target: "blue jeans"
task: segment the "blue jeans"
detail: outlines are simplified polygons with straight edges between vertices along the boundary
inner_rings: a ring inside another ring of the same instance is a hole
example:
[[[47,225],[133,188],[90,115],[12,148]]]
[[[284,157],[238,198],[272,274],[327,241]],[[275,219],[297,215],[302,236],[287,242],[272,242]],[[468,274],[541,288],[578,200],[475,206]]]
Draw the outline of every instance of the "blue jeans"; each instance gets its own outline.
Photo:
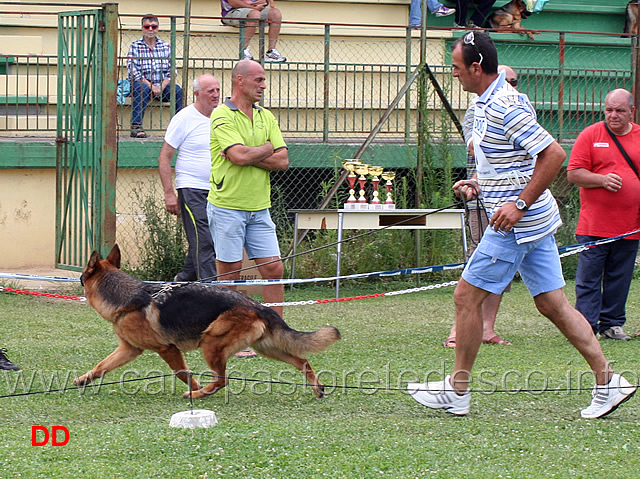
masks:
[[[409,18],[409,25],[416,26],[421,25],[422,16],[421,11],[421,0],[411,0]],[[438,0],[427,0],[427,5],[429,12],[433,13],[443,6]]]
[[[579,253],[579,258],[576,275],[576,309],[582,313],[589,322],[596,334],[614,326],[622,326],[626,320],[626,303],[632,277],[639,241],[635,240],[622,239],[611,243],[602,244]],[[603,239],[596,236],[576,235],[578,242],[583,243]]]
[[[151,88],[141,81],[134,81],[132,84],[132,90],[131,94],[132,100],[132,108],[131,125],[141,125],[143,120],[144,114],[149,101],[151,98]],[[180,86],[176,84],[175,86],[176,96],[176,112],[180,111],[182,104],[182,90]],[[166,102],[170,101],[170,84],[163,89],[161,101]]]

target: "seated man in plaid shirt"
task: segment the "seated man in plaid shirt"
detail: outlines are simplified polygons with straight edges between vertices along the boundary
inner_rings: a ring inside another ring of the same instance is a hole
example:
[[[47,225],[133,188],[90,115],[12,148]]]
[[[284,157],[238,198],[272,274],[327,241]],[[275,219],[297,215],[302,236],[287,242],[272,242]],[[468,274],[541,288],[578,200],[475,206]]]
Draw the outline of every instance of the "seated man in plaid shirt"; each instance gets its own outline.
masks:
[[[170,54],[170,44],[157,38],[159,23],[157,16],[148,15],[142,18],[142,27],[143,37],[133,42],[129,50],[127,67],[132,86],[131,90],[132,100],[131,135],[135,138],[146,138],[146,134],[142,128],[142,122],[147,104],[151,98],[156,98],[166,102],[170,100],[170,85],[171,77]],[[182,89],[176,83],[175,87],[176,105],[176,112],[180,110],[182,105]]]

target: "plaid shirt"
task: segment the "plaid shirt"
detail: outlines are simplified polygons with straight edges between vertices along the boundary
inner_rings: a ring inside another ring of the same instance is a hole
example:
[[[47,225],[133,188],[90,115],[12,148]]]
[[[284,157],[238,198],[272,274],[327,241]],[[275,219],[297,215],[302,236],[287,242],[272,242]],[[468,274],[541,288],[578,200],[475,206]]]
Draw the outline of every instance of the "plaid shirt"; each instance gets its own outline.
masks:
[[[127,67],[131,81],[140,81],[145,78],[155,85],[160,85],[164,79],[170,79],[171,75],[170,62],[170,57],[171,49],[170,44],[157,38],[153,50],[141,38],[133,42],[130,47],[128,55],[130,57],[127,63]]]

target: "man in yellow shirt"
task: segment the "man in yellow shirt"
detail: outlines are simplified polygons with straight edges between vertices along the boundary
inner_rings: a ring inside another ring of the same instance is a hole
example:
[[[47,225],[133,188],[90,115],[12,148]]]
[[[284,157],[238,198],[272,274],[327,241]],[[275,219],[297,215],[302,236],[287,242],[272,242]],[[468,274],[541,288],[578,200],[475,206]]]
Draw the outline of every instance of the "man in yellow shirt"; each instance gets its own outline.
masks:
[[[214,239],[218,269],[218,280],[237,280],[242,266],[242,250],[246,250],[248,258],[255,261],[263,279],[282,279],[283,269],[275,226],[270,216],[271,199],[270,170],[285,170],[289,167],[288,149],[274,115],[269,111],[257,105],[266,87],[265,71],[260,64],[251,60],[240,60],[232,71],[233,94],[211,114],[211,152],[212,160],[211,183],[207,208],[210,229]],[[280,303],[284,301],[284,286],[280,284],[263,286],[263,296],[266,303]],[[282,316],[282,306],[273,308]]]

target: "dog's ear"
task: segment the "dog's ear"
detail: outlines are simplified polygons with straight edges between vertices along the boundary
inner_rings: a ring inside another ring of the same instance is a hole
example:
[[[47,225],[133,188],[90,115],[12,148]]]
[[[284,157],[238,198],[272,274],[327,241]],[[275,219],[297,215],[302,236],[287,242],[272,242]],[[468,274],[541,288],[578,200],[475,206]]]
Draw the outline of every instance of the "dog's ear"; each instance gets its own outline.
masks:
[[[89,269],[93,269],[97,263],[103,259],[97,250],[94,250],[91,255],[88,263],[86,268]]]
[[[100,262],[102,259],[98,251],[94,250],[91,255],[89,260],[80,278],[80,283],[84,286],[86,279],[92,276],[95,272],[96,268],[100,266]]]
[[[121,265],[121,255],[119,247],[116,243],[112,249],[107,258],[107,261],[114,266],[119,269]]]

